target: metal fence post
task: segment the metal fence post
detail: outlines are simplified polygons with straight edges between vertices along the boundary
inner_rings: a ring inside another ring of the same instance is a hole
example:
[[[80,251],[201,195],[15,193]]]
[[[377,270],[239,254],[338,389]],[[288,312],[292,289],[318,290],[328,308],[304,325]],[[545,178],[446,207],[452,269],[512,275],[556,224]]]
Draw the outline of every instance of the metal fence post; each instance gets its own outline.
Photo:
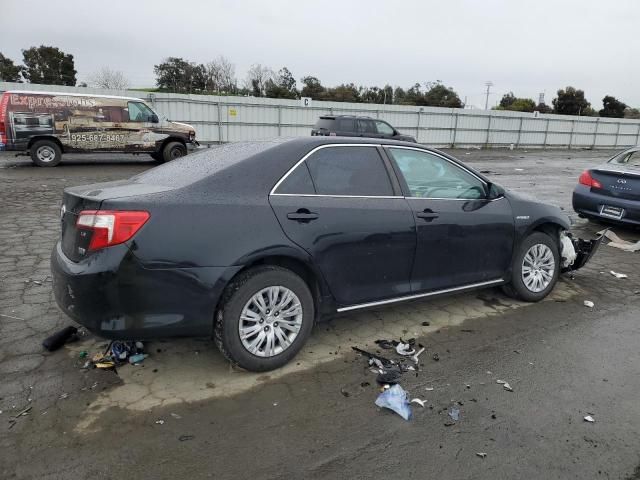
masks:
[[[615,139],[615,145],[613,146],[617,147],[618,145],[619,139],[619,135],[621,124],[621,122],[618,122],[617,125],[617,127]]]
[[[597,141],[598,132],[600,120],[600,118],[599,116],[596,120],[596,124],[594,133],[594,137],[591,149],[594,149],[596,145]],[[639,131],[640,133],[640,128]]]
[[[282,106],[280,105],[278,105],[278,136],[281,136],[281,114]]]
[[[457,131],[459,115],[457,112],[454,112],[454,120],[453,137],[451,145],[451,148],[455,148],[456,139],[457,135]]]
[[[489,146],[490,132],[491,131],[492,119],[493,118],[490,113],[488,117],[488,124],[486,134],[485,148],[488,148]]]
[[[222,136],[221,107],[221,103],[219,100],[217,103],[218,129],[218,143],[222,145]]]
[[[418,110],[417,113],[418,114],[416,128],[416,140],[419,144],[420,125],[421,121],[421,110]]]
[[[524,116],[523,118],[521,115],[518,129],[518,133],[516,143],[516,148],[519,148],[522,130]]]
[[[640,144],[640,122],[638,125],[638,130],[636,136],[636,145]]]
[[[572,125],[571,129],[569,142],[568,149],[571,150],[572,145],[573,141],[573,137],[576,123],[576,120],[572,120]]]
[[[547,147],[547,141],[549,130],[550,119],[547,118],[546,120],[546,124],[544,137],[543,144],[543,149],[546,149]]]

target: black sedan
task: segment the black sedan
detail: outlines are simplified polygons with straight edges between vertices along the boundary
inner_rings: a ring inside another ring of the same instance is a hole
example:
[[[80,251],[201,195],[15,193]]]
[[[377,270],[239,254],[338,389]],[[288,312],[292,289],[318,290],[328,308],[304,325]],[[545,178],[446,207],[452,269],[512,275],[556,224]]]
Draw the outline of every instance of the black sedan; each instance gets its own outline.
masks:
[[[640,145],[626,150],[616,155],[603,164],[593,169],[586,170],[580,175],[578,185],[574,188],[573,199],[573,208],[579,215],[583,217],[616,224],[640,225]]]
[[[56,301],[65,312],[92,331],[107,338],[138,339],[183,335],[212,335],[225,356],[246,369],[258,371],[276,368],[292,359],[306,341],[315,321],[342,312],[486,287],[503,286],[513,297],[536,302],[552,291],[561,270],[582,267],[599,243],[571,238],[568,218],[557,208],[509,192],[443,152],[404,142],[333,137],[313,137],[294,140],[229,144],[180,159],[126,180],[65,189],[61,211],[62,235],[51,256]]]

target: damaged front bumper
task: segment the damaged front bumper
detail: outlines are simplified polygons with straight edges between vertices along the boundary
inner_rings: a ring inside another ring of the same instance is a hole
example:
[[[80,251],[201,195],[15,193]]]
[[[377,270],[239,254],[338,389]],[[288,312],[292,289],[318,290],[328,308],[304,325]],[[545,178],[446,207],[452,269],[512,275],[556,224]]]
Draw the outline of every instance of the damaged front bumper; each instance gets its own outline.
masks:
[[[583,267],[593,256],[597,252],[602,242],[608,229],[598,233],[600,234],[596,239],[586,240],[574,237],[570,232],[564,231],[560,232],[561,258],[561,272],[564,273],[574,271]]]

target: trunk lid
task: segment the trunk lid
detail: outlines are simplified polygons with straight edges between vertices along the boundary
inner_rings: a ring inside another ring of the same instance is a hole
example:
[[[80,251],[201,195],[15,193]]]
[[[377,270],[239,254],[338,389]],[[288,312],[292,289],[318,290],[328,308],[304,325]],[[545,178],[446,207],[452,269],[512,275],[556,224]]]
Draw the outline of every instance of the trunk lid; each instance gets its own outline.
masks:
[[[593,170],[591,176],[602,184],[602,188],[597,190],[598,193],[612,197],[633,200],[640,200],[640,169],[636,169],[632,170],[627,168],[614,166],[608,164]]]
[[[79,230],[76,225],[80,212],[87,210],[99,210],[105,200],[126,197],[130,197],[155,193],[171,190],[172,187],[139,183],[131,180],[123,180],[121,181],[111,182],[66,188],[63,193],[63,200],[60,212],[61,230],[61,246],[64,253],[71,261],[78,262],[90,256],[93,252],[89,252],[88,247],[91,241],[92,232],[88,230]]]

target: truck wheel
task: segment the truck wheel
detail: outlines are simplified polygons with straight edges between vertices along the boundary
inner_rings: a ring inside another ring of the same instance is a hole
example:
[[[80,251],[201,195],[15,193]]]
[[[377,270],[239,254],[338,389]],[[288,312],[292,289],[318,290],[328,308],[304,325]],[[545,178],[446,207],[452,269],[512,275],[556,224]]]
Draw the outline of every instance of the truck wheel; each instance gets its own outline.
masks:
[[[507,295],[529,302],[537,302],[546,297],[553,289],[557,281],[559,273],[559,255],[557,243],[547,234],[540,232],[534,232],[524,239],[513,259],[511,283],[503,289]]]
[[[226,289],[222,299],[222,305],[216,313],[214,332],[214,339],[219,349],[227,359],[245,369],[252,371],[265,371],[274,369],[284,365],[292,359],[304,345],[311,332],[314,321],[314,301],[308,286],[299,276],[289,270],[274,266],[264,266],[247,270],[234,279]]]
[[[182,143],[178,142],[170,142],[164,147],[163,152],[163,160],[166,162],[179,158],[186,155],[187,151],[186,147]]]
[[[30,148],[30,155],[32,160],[37,166],[44,167],[52,167],[56,166],[60,163],[62,155],[61,149],[56,142],[44,139],[35,141]]]

